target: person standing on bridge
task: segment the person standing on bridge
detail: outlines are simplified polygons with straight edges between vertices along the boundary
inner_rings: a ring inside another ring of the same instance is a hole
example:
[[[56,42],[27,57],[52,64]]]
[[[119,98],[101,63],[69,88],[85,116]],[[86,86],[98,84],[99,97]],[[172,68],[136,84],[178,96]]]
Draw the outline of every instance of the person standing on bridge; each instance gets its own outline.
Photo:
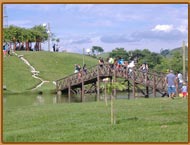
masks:
[[[103,67],[104,63],[103,57],[102,59],[100,56],[98,62],[100,67]]]
[[[147,73],[148,71],[148,65],[145,61],[139,69],[140,70],[144,73]]]
[[[169,97],[173,99],[174,99],[174,96],[176,92],[176,85],[177,81],[176,83],[176,77],[173,72],[173,70],[169,70],[171,71],[166,75],[165,81],[167,85],[168,93]]]
[[[148,79],[147,75],[148,69],[148,65],[145,61],[139,69],[139,70],[143,72],[143,75],[145,82],[146,83]]]

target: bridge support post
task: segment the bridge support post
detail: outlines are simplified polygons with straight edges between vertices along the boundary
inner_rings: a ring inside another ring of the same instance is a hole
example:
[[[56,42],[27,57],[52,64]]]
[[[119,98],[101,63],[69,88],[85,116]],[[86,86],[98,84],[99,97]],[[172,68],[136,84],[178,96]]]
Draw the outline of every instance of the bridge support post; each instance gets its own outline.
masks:
[[[133,68],[132,73],[133,85],[133,96],[135,99],[135,85],[136,87],[135,80],[135,73]]]
[[[153,96],[156,97],[156,81],[155,74],[153,74]]]
[[[60,89],[58,92],[57,90],[57,95],[62,95],[62,91]]]
[[[130,99],[130,83],[128,79],[127,82],[127,87],[128,95],[128,99]]]
[[[71,87],[69,83],[68,90],[68,101],[70,104],[71,98]]]
[[[81,102],[84,102],[85,101],[84,90],[84,83],[82,83],[81,92]]]
[[[149,98],[149,88],[150,87],[146,86],[146,93],[145,98]]]
[[[97,80],[96,85],[97,97],[97,101],[99,101],[100,97],[100,81],[99,70],[99,66],[97,66]]]
[[[118,81],[116,79],[116,70],[114,68],[114,73],[113,82],[114,82]],[[116,97],[117,99],[117,92],[115,88],[114,90],[114,95],[113,93],[115,99]]]
[[[81,90],[81,102],[84,102],[85,101],[84,90],[85,90],[84,85],[84,81],[83,72],[81,73],[82,75],[82,81],[81,85],[82,83]]]

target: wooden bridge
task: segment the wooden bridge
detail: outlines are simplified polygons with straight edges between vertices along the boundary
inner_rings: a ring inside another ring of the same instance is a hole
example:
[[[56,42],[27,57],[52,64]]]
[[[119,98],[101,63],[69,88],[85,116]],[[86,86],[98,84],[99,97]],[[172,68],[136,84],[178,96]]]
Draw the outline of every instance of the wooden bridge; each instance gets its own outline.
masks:
[[[72,74],[64,78],[60,79],[56,81],[56,88],[58,93],[68,93],[68,97],[70,102],[71,93],[77,93],[81,94],[81,101],[84,101],[84,97],[86,93],[97,93],[97,100],[101,99],[100,98],[100,82],[105,78],[110,78],[111,81],[115,81],[120,80],[117,78],[122,78],[122,80],[127,81],[128,84],[125,89],[129,91],[129,87],[132,86],[133,97],[135,97],[135,91],[136,89],[140,90],[145,97],[149,96],[150,89],[154,96],[156,96],[156,92],[160,93],[162,96],[166,95],[166,91],[165,74],[152,71],[149,70],[147,73],[143,73],[142,71],[135,68],[133,68],[130,72],[128,69],[120,68],[111,68],[110,65],[105,65],[101,66],[97,65],[88,69],[86,74],[82,69],[79,73]],[[145,87],[145,91],[142,90],[142,86]]]

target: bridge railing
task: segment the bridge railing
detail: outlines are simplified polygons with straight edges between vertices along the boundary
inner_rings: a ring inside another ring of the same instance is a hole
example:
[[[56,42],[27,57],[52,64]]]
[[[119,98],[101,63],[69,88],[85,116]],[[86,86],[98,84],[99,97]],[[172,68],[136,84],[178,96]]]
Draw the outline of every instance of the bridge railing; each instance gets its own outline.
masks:
[[[114,75],[113,71],[114,72],[115,70],[116,77],[119,77],[132,80],[138,83],[148,86],[163,90],[166,88],[165,79],[165,74],[149,70],[147,73],[142,72],[142,71],[135,68],[134,67],[132,71],[129,71],[129,69],[119,68],[111,68],[109,64],[106,64],[101,66],[99,65],[92,66],[90,69],[89,67],[86,74],[82,69],[79,73],[75,73],[68,76],[64,78],[60,79],[56,81],[57,86],[57,90],[62,90],[66,89],[70,86],[80,85],[82,82],[86,82],[91,80],[93,79],[97,79],[97,77],[109,77]]]

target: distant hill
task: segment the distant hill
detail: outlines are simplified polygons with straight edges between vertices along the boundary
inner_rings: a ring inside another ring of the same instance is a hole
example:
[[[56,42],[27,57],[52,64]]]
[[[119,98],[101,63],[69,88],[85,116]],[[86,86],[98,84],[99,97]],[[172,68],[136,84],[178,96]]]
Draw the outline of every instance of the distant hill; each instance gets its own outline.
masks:
[[[169,54],[173,53],[174,52],[180,52],[183,56],[183,48],[181,47],[177,47],[179,48],[175,48],[169,51],[171,52]],[[186,54],[185,52],[187,58],[188,56],[188,48],[189,47],[185,46],[185,50]]]
[[[111,52],[107,52],[97,55],[97,58],[101,57],[101,58],[105,59],[109,57],[109,53]]]

